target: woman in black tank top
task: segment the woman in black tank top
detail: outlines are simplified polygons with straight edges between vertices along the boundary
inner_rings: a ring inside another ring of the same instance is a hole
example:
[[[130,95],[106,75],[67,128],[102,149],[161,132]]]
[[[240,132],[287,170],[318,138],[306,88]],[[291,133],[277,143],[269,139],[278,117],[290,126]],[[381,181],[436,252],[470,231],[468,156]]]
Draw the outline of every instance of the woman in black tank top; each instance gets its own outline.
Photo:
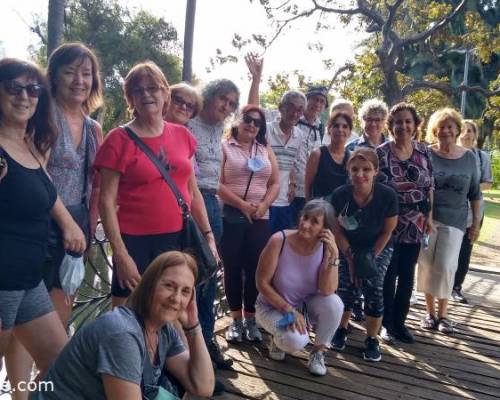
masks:
[[[327,146],[322,146],[311,153],[306,166],[305,179],[305,193],[307,202],[311,199],[320,197],[324,198],[328,196],[338,187],[348,182],[346,165],[349,154],[345,147],[346,141],[350,137],[352,130],[352,120],[350,116],[343,112],[338,112],[331,115],[327,124],[327,132],[331,137],[331,143]]]
[[[55,139],[56,133],[51,118],[50,100],[44,75],[37,65],[11,58],[4,58],[0,63],[0,155],[1,159],[0,182],[0,359],[13,344],[12,333],[33,356],[42,376],[66,343],[67,336],[52,308],[46,289],[41,280],[41,271],[45,256],[48,238],[48,223],[50,214],[60,223],[68,243],[67,249],[76,250],[85,245],[83,234],[68,221],[69,215],[58,198],[55,189],[44,168],[47,153]],[[17,359],[8,358],[7,363],[17,364]],[[17,382],[10,381],[13,388]]]

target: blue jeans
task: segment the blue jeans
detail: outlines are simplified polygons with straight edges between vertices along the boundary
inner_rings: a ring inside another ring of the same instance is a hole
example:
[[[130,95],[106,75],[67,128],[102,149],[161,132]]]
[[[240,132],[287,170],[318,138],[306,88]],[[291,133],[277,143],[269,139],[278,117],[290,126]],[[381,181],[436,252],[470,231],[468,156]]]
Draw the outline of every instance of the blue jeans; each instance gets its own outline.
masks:
[[[215,316],[214,313],[214,304],[216,296],[217,281],[215,276],[197,287],[197,299],[198,315],[204,339],[207,343],[212,340],[214,333]],[[222,216],[218,201],[216,196],[211,194],[202,193],[211,229],[214,235],[217,246],[219,246],[222,235]]]
[[[290,205],[292,226],[293,228],[297,228],[299,219],[299,217],[306,203],[304,197],[295,197],[291,203]]]
[[[292,211],[291,206],[271,206],[269,210],[270,212],[270,221],[271,235],[279,231],[287,229],[291,229],[294,225],[292,218]]]

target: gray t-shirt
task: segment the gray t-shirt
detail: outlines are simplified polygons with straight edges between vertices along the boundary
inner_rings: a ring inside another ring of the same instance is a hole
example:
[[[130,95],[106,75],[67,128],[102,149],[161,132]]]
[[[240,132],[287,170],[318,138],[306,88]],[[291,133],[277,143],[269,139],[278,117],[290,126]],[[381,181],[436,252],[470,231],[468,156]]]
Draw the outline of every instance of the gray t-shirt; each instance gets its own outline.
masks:
[[[208,189],[217,190],[219,183],[222,157],[221,140],[224,130],[224,123],[210,125],[198,116],[188,121],[187,127],[195,137],[197,141],[197,145],[195,154],[197,182],[200,189]]]
[[[48,375],[44,380],[53,382],[54,392],[43,392],[43,398],[63,400],[70,399],[90,399],[95,400],[106,399],[103,382],[101,374],[107,374],[140,385],[147,352],[142,328],[131,310],[123,306],[120,306],[82,327],[65,347],[51,368]],[[185,347],[177,331],[170,323],[162,328],[158,352],[166,358],[174,356],[186,351]]]
[[[480,200],[480,192],[478,172],[475,155],[470,151],[466,151],[463,156],[457,159],[448,159],[441,157],[431,150],[431,159],[435,184],[433,214],[434,219],[446,225],[457,228],[465,232],[467,220],[468,201]]]
[[[493,180],[491,164],[489,154],[484,151],[477,149],[472,150],[476,157],[477,161],[477,166],[479,173],[479,183],[493,183]],[[469,203],[468,215],[467,220],[467,227],[470,227],[472,224],[472,211]],[[484,203],[482,194],[481,192],[480,207],[480,213],[481,219],[484,215]]]

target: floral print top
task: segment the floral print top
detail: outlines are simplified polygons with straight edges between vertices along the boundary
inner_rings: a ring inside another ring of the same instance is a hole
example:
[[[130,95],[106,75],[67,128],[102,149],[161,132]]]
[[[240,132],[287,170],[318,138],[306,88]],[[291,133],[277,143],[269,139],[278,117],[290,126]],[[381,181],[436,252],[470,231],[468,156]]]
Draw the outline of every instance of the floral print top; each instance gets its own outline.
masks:
[[[432,174],[432,167],[429,150],[423,143],[412,141],[413,151],[409,159],[403,161],[399,160],[392,150],[389,142],[384,143],[376,149],[379,160],[379,181],[388,185],[397,192],[399,203],[399,210],[398,223],[394,233],[395,241],[401,243],[421,243],[424,232],[426,219],[425,207],[428,206],[427,200],[429,196],[429,192],[434,190],[434,182]]]

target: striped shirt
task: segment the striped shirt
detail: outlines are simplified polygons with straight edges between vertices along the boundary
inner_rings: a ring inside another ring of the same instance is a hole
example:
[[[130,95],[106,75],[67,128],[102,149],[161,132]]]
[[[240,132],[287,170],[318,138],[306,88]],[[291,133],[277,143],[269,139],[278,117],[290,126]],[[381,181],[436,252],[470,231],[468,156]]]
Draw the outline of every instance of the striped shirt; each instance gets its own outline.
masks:
[[[243,198],[247,187],[251,172],[247,167],[247,163],[250,156],[248,152],[233,137],[222,142],[223,161],[222,172],[222,183],[235,194],[241,198]],[[256,143],[252,147],[251,157],[258,156],[264,163],[264,167],[259,171],[254,173],[245,200],[258,205],[264,198],[267,192],[267,184],[271,175],[272,169],[271,164],[266,146]],[[268,220],[268,211],[263,218]]]
[[[280,127],[278,121],[267,123],[267,141],[271,146],[276,156],[280,174],[280,191],[278,196],[272,206],[287,206],[290,204],[287,198],[290,172],[298,155],[299,148],[302,140],[302,132],[296,127],[294,127],[291,135],[285,144],[285,136]]]
[[[305,171],[307,162],[310,155],[313,150],[320,147],[321,143],[320,128],[321,130],[321,121],[318,117],[313,125],[309,124],[304,118],[300,118],[303,123],[299,122],[297,127],[302,133],[302,141],[297,158],[295,162],[296,182],[296,189],[295,193],[296,197],[305,197]]]

